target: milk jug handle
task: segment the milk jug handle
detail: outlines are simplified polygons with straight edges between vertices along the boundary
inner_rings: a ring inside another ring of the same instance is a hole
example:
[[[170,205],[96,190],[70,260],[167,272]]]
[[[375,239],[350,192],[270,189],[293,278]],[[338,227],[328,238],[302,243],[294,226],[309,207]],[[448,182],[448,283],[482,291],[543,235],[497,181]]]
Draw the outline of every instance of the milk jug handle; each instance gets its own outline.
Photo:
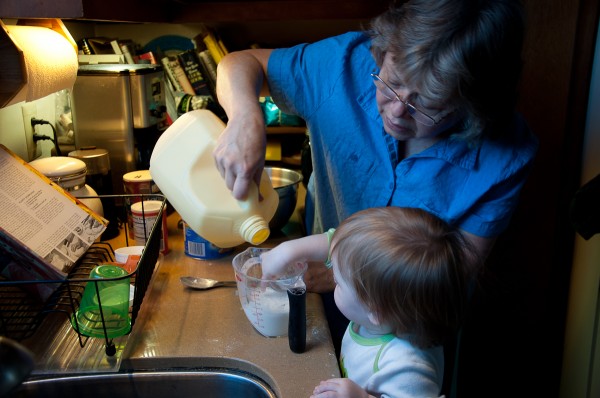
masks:
[[[287,290],[289,302],[289,309],[288,338],[291,351],[297,353],[304,353],[306,346],[306,286],[301,287],[294,287]]]

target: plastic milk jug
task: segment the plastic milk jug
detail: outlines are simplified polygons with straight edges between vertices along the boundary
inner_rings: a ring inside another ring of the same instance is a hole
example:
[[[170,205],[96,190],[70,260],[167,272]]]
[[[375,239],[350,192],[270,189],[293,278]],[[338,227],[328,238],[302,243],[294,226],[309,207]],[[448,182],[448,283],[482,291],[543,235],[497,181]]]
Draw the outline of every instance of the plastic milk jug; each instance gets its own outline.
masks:
[[[270,233],[268,224],[277,209],[279,198],[267,174],[263,172],[259,188],[264,200],[258,201],[257,185],[252,184],[247,199],[240,202],[234,198],[217,169],[213,156],[218,137],[225,128],[225,124],[211,111],[202,109],[188,112],[179,117],[158,139],[150,159],[150,171],[152,178],[167,199],[191,229],[208,241],[221,248],[233,247],[246,242],[257,245],[265,241]]]

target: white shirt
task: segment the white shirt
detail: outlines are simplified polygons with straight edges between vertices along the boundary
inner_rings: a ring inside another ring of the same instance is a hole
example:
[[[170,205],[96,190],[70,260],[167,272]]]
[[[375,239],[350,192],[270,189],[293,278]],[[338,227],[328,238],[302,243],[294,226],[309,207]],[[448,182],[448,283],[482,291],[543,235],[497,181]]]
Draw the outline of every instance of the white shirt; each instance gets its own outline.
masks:
[[[443,348],[439,346],[424,350],[414,347],[409,341],[398,338],[390,334],[372,338],[362,337],[357,332],[359,326],[351,322],[347,329],[342,342],[340,362],[344,376],[352,380],[364,388],[369,394],[379,397],[399,398],[412,397],[439,397],[443,380],[444,368]]]

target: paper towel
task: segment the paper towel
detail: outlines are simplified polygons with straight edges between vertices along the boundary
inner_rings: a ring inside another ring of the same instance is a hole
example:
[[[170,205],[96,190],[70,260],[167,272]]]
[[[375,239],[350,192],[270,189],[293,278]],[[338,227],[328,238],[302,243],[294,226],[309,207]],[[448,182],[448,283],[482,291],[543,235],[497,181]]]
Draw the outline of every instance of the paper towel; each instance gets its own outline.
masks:
[[[22,101],[30,101],[41,98],[63,89],[72,89],[77,76],[78,64],[77,55],[71,43],[64,37],[51,29],[33,26],[6,25],[6,29],[14,43],[23,51],[24,62],[23,67],[26,72],[27,82],[7,105]]]

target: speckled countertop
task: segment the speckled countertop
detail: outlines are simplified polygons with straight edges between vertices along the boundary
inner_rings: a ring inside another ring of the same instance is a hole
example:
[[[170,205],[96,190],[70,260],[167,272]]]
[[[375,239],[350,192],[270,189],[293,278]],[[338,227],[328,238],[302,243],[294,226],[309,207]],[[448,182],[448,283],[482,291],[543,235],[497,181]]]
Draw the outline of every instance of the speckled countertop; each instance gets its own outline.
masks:
[[[183,230],[177,228],[178,215],[174,213],[168,217],[170,252],[163,256],[154,274],[153,279],[124,352],[120,369],[149,369],[165,367],[193,367],[200,366],[233,368],[252,373],[266,381],[278,396],[285,398],[308,397],[316,385],[322,380],[333,377],[339,377],[339,371],[320,297],[316,294],[307,293],[307,350],[301,354],[293,353],[289,347],[287,337],[267,338],[259,334],[247,319],[242,308],[235,288],[220,288],[203,291],[191,290],[180,284],[179,277],[189,275],[222,280],[235,280],[231,263],[233,256],[244,249],[240,247],[228,256],[218,260],[197,260],[184,254]],[[280,241],[299,235],[288,225],[283,231],[293,230],[288,234],[279,232],[260,247],[272,247]]]
[[[173,213],[168,216],[168,245],[171,252],[160,256],[131,334],[113,339],[118,353],[114,356],[105,355],[104,339],[79,340],[68,319],[60,312],[49,314],[33,336],[23,342],[34,354],[36,363],[32,377],[57,376],[64,374],[77,374],[195,368],[213,368],[237,370],[255,375],[267,383],[279,398],[307,398],[321,380],[339,376],[339,370],[321,300],[317,294],[307,293],[307,337],[305,353],[297,354],[290,350],[287,337],[267,338],[257,332],[246,317],[237,294],[237,288],[223,287],[205,291],[191,290],[180,284],[180,277],[190,275],[222,280],[234,280],[232,258],[247,247],[239,247],[226,257],[216,260],[198,260],[184,254],[183,230],[178,228],[179,214]],[[301,186],[297,210],[282,232],[274,232],[261,247],[272,247],[281,242],[301,235],[299,211],[303,203],[303,190]],[[110,241],[113,248],[125,246],[126,242],[123,234]]]

